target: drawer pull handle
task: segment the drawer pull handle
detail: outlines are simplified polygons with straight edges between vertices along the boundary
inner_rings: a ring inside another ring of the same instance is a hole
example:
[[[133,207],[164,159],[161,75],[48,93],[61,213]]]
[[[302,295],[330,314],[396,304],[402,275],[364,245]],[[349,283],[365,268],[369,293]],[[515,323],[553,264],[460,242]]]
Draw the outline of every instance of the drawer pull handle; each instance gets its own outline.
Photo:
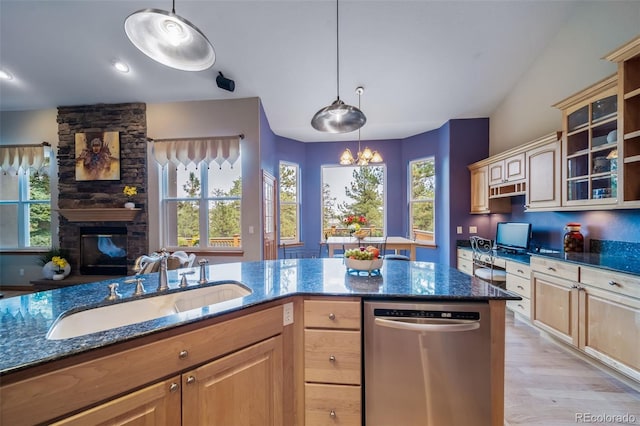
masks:
[[[621,285],[618,283],[612,280],[607,283],[612,286],[616,286],[620,287]]]
[[[517,289],[518,288],[522,290],[524,290],[524,287],[520,285],[517,285]]]
[[[329,417],[335,418],[336,416],[336,412],[333,410],[331,410],[329,414],[331,416]]]
[[[179,356],[178,354],[179,359],[186,359],[188,356],[188,351],[184,350],[182,350],[181,352],[180,350]]]
[[[194,376],[188,376],[186,382],[187,384],[191,384],[195,383],[196,379]]]
[[[520,304],[517,305],[517,306],[522,309],[524,309],[524,306]]]
[[[581,288],[577,285],[573,284],[572,286],[571,284],[571,289],[579,289]]]
[[[336,360],[335,356],[334,355],[330,355],[329,357],[329,361],[331,362],[335,362]]]
[[[330,313],[328,316],[329,319],[333,321],[336,318],[334,313]]]
[[[524,274],[524,271],[520,269],[517,269],[517,272],[521,274]]]
[[[175,392],[179,389],[179,385],[176,383],[171,383],[169,389],[170,392]]]
[[[547,270],[554,271],[555,271],[557,270],[553,267],[547,267]]]

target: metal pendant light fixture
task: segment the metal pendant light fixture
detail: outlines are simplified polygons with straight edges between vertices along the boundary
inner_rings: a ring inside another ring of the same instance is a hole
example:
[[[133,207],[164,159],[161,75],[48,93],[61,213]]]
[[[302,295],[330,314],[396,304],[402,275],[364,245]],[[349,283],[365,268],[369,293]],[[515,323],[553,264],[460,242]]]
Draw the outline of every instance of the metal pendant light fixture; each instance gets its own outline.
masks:
[[[215,63],[215,52],[212,45],[204,34],[194,25],[180,16],[175,14],[175,0],[173,0],[172,12],[156,9],[144,9],[134,12],[126,18],[124,23],[125,31],[129,39],[139,50],[152,59],[165,65],[177,69],[187,71],[201,71],[209,68]]]
[[[321,109],[315,114],[311,121],[312,127],[319,131],[333,133],[347,133],[358,129],[366,123],[366,117],[359,108],[344,103],[339,96],[339,5],[338,0],[336,0],[336,46],[337,58],[336,62],[337,68],[337,98],[332,104]]]
[[[383,158],[377,151],[373,151],[366,146],[363,152],[361,149],[361,137],[360,139],[361,132],[359,127],[358,130],[358,151],[355,159],[348,147],[340,156],[340,165],[351,165],[355,164],[360,166],[364,166],[370,163],[379,163],[383,162]],[[355,89],[358,96],[358,108],[360,108],[360,99],[364,91],[364,87],[359,87]]]

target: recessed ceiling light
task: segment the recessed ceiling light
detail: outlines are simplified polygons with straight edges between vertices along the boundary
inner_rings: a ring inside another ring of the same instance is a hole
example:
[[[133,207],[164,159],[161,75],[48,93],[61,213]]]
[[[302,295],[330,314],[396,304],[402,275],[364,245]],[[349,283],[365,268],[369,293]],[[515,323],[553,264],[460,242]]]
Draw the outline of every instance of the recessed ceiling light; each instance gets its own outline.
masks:
[[[0,69],[0,79],[5,80],[11,80],[13,79],[13,75],[7,71],[3,69]]]
[[[130,69],[129,70],[129,66],[125,63],[124,62],[115,60],[114,62],[113,60],[113,65],[115,69],[123,73],[128,73]]]

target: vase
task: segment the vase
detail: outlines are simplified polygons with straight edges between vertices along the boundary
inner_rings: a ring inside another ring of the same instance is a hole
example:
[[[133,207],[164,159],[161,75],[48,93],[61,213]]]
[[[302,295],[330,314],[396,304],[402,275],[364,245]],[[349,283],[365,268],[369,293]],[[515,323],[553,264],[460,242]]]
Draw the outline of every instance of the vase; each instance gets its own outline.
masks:
[[[43,277],[46,279],[53,279],[54,274],[56,274],[56,271],[52,261],[49,261],[48,263],[43,266]],[[67,264],[64,269],[63,274],[62,272],[63,278],[69,275],[71,271],[71,268],[69,264]]]
[[[63,280],[65,277],[64,273],[54,273],[52,277],[53,280]]]
[[[124,208],[129,209],[134,209],[135,207],[135,203],[131,202],[127,202],[124,204]]]

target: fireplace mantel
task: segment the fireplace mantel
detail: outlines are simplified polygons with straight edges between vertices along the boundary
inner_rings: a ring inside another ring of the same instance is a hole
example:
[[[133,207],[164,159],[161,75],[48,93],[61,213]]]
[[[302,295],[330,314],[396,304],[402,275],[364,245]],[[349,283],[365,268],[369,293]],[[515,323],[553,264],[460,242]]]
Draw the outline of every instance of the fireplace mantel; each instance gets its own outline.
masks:
[[[141,209],[137,208],[130,209],[124,208],[83,208],[79,209],[58,209],[58,212],[70,222],[115,222],[132,221]]]

